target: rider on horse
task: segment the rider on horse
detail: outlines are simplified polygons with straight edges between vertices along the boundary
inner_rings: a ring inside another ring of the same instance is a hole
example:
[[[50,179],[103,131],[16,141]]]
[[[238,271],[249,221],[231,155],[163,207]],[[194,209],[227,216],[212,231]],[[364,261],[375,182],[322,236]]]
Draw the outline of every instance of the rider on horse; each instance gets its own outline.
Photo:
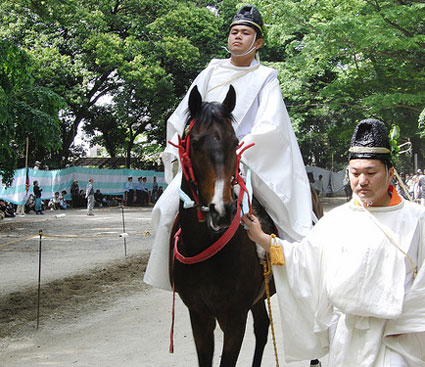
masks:
[[[183,136],[187,115],[188,97],[192,89],[196,84],[204,101],[223,101],[231,83],[236,91],[236,105],[233,111],[233,127],[239,140],[249,144],[255,142],[255,146],[245,152],[242,157],[243,169],[250,168],[252,175],[252,183],[255,197],[266,210],[274,222],[281,238],[299,240],[307,234],[312,224],[312,215],[310,189],[303,161],[297,142],[281,93],[277,70],[261,65],[257,53],[263,42],[263,20],[258,10],[253,6],[248,5],[243,7],[234,17],[229,27],[228,48],[230,59],[213,59],[207,67],[196,78],[185,97],[167,122],[167,140],[178,145],[178,135]],[[165,176],[169,185],[153,209],[152,220],[156,234],[144,281],[155,287],[171,290],[169,279],[168,256],[171,227],[178,209],[179,201],[179,188],[181,181],[181,167],[179,167],[178,150],[175,146],[168,144],[162,156],[165,168]]]

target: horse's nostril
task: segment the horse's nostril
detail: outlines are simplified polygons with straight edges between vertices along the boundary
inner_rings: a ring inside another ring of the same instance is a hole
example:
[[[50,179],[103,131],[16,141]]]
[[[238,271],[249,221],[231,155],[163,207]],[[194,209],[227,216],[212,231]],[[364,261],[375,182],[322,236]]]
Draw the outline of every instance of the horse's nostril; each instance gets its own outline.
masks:
[[[213,218],[218,218],[220,215],[221,214],[217,211],[216,206],[214,203],[213,203],[209,204],[209,206],[210,216],[211,214]]]

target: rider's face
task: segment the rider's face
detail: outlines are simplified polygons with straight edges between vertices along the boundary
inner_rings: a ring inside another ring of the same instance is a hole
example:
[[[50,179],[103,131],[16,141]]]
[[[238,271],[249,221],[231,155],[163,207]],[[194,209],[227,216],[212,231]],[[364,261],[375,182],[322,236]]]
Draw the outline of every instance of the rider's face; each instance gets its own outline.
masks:
[[[262,42],[262,38],[255,40],[256,35],[256,31],[252,28],[248,26],[244,25],[236,25],[231,28],[229,33],[228,42],[228,49],[232,52],[238,54],[242,54],[250,49],[253,45],[260,49]]]

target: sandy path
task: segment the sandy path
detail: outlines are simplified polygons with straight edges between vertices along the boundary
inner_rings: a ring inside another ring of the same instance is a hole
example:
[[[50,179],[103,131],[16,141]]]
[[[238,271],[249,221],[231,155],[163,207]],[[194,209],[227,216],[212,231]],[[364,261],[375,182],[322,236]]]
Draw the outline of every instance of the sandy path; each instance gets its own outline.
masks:
[[[123,239],[118,237],[122,230],[121,212],[118,208],[97,210],[95,218],[88,218],[82,210],[66,211],[66,217],[55,218],[55,213],[49,213],[43,217],[28,216],[23,219],[11,219],[8,228],[3,222],[0,227],[0,366],[15,367],[50,366],[106,367],[197,366],[197,361],[187,311],[177,298],[175,337],[175,354],[168,354],[171,302],[171,293],[151,288],[141,282],[141,275],[145,268],[153,236],[149,221],[151,212],[147,209],[132,208],[125,211],[128,257],[124,258]],[[38,266],[38,238],[10,245],[4,244],[37,232],[42,225],[44,233],[87,236],[83,238],[54,238],[43,240],[43,267],[40,329],[36,331],[36,277]],[[251,323],[249,319],[246,335],[237,366],[250,366],[254,345]],[[263,361],[263,366],[275,366],[275,359],[270,337]],[[217,366],[221,347],[221,333],[217,327],[215,362]],[[280,326],[276,325],[280,364],[284,365],[281,345]],[[273,314],[277,324],[279,317],[277,305],[273,299]],[[308,366],[308,361],[289,364],[294,367]],[[332,206],[342,201],[331,201]]]

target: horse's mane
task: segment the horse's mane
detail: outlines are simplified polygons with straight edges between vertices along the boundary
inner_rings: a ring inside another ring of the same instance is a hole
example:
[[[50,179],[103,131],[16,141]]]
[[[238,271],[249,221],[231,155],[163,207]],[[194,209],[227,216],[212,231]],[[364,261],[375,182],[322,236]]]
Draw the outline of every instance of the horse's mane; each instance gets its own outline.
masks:
[[[223,104],[216,102],[202,102],[201,108],[200,112],[193,116],[192,116],[189,111],[188,116],[186,123],[186,127],[194,117],[196,120],[196,124],[202,125],[203,127],[208,128],[213,124],[219,122],[234,122],[234,117]]]

